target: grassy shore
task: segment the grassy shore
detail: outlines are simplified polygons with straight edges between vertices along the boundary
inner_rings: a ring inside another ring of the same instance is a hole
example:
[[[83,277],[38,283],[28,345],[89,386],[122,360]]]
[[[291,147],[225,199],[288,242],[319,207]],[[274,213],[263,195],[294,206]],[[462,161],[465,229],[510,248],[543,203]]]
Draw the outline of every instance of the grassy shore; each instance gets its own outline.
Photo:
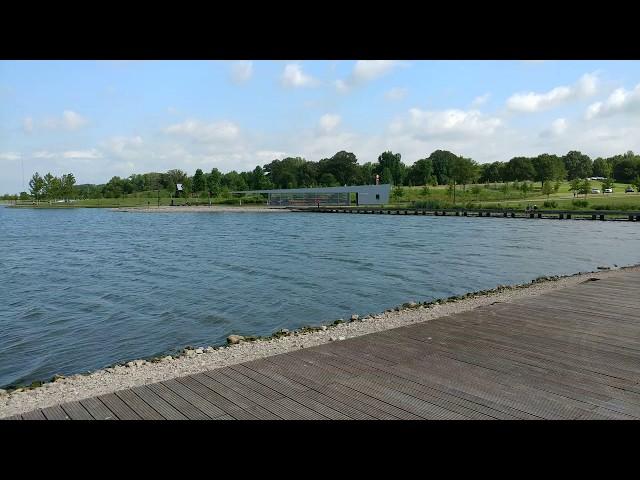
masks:
[[[562,182],[557,192],[547,195],[542,194],[540,183],[528,184],[533,188],[525,194],[520,190],[513,188],[513,184],[507,184],[509,188],[505,189],[503,183],[457,186],[454,203],[453,195],[448,186],[410,187],[402,187],[402,195],[392,195],[390,206],[411,207],[417,202],[429,202],[439,205],[435,208],[459,207],[476,208],[498,208],[525,209],[528,205],[535,204],[541,209],[574,210],[629,210],[640,211],[640,192],[625,193],[627,184],[615,183],[611,194],[600,194],[575,195],[570,190],[570,182]],[[154,207],[171,205],[172,200],[169,196],[154,197],[152,192],[144,192],[117,198],[76,199],[70,202],[55,202],[41,201],[38,205],[30,201],[18,201],[17,206],[32,208],[85,208]],[[266,198],[253,197],[245,198],[216,197],[211,200],[213,205],[237,206],[266,206]],[[174,205],[209,205],[209,199],[205,197],[173,198]],[[602,190],[600,182],[592,181],[592,187]]]

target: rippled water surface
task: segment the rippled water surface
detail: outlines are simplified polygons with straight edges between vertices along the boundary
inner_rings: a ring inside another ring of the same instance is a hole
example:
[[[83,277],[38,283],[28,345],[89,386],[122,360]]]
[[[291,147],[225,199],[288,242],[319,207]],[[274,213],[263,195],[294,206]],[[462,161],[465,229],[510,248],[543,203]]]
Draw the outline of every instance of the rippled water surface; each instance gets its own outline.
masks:
[[[322,324],[352,315],[376,312],[409,301],[423,301],[506,284],[526,282],[542,275],[566,274],[590,270],[602,265],[640,264],[640,223],[440,217],[235,213],[124,213],[98,209],[24,210],[0,208],[0,386],[46,379],[57,373],[72,374],[97,369],[118,362],[170,352],[181,347],[222,344],[230,333],[266,335],[278,329]]]

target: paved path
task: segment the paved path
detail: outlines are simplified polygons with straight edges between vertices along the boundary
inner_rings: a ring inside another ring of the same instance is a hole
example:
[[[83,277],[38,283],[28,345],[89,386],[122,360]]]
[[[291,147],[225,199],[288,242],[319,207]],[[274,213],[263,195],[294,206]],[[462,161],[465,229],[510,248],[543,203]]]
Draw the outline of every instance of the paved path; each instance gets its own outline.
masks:
[[[240,419],[411,419],[640,419],[640,272],[630,272],[613,278],[590,281],[539,296],[495,304],[443,318],[280,355],[30,412],[11,419]]]

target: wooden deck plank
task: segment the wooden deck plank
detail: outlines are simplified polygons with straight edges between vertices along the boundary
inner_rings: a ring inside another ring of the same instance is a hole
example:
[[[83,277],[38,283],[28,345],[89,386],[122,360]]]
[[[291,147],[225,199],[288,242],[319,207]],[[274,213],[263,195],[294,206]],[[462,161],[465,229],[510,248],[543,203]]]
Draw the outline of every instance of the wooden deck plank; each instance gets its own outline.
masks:
[[[80,402],[75,401],[63,404],[61,406],[64,411],[72,420],[94,420],[93,416],[84,408]]]
[[[178,395],[179,395],[204,413],[212,419],[218,419],[228,415],[224,410],[200,395],[199,395],[173,379],[162,382],[162,384]]]
[[[114,394],[107,394],[96,397],[120,420],[140,420],[141,418],[138,414],[129,407],[118,397]]]
[[[281,403],[280,400],[286,399],[283,397],[279,400],[274,401],[241,383],[240,383],[218,370],[203,373],[233,391],[243,396],[257,405],[284,419],[296,419],[300,420],[307,419],[327,419],[324,416],[300,404],[288,402]]]
[[[203,373],[190,376],[195,380],[214,391],[239,407],[238,410],[244,410],[256,418],[268,420],[278,420],[284,418],[254,402],[245,396],[206,375]],[[228,413],[239,420],[242,412],[233,411]],[[275,410],[281,410],[279,407]],[[295,417],[297,420],[301,417]]]
[[[133,410],[144,420],[162,420],[165,418],[131,390],[122,390],[114,393],[115,395],[125,403]]]
[[[71,418],[58,404],[53,406],[42,409],[42,412],[48,420],[71,420]]]
[[[151,390],[146,386],[139,386],[131,389],[134,393],[161,415],[164,419],[171,420],[187,420],[188,417],[175,408],[169,403]]]
[[[37,410],[33,411],[22,414],[22,419],[25,420],[45,420],[47,419],[41,410]]]
[[[91,398],[84,399],[80,401],[80,402],[85,409],[91,414],[94,419],[99,420],[119,420],[116,414],[107,408],[105,404],[97,397],[93,397]]]
[[[220,408],[216,413],[215,417],[211,417],[161,383],[147,385],[147,387],[177,410],[191,420],[209,420],[225,414]]]

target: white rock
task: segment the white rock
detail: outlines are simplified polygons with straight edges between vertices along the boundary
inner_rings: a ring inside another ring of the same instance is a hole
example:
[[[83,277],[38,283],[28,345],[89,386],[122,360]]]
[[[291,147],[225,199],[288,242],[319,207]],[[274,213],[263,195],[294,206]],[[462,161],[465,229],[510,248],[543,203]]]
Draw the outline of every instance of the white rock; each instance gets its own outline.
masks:
[[[173,357],[169,355],[164,357],[161,359],[164,361],[169,361],[173,360]]]
[[[194,357],[196,354],[194,350],[186,350],[185,352],[185,356],[190,357]]]
[[[127,367],[131,368],[137,365],[137,363],[133,361],[131,361],[126,363],[126,367]]]
[[[208,347],[204,350],[208,353],[214,352],[216,350],[212,347],[210,346]]]
[[[327,326],[323,325],[322,327],[321,325],[321,330],[324,331],[326,331],[327,330]]]
[[[329,341],[335,341],[338,339],[335,337],[331,336],[330,338],[329,336]]]
[[[205,351],[201,348],[197,348],[195,351],[196,354],[203,354],[204,352]]]
[[[347,338],[343,336],[339,336],[338,339],[339,340],[344,340]]]
[[[0,396],[2,396],[7,395],[7,391],[4,389],[0,389]]]
[[[351,319],[350,317],[350,321],[358,321],[359,319],[359,315],[355,314],[352,314]]]

